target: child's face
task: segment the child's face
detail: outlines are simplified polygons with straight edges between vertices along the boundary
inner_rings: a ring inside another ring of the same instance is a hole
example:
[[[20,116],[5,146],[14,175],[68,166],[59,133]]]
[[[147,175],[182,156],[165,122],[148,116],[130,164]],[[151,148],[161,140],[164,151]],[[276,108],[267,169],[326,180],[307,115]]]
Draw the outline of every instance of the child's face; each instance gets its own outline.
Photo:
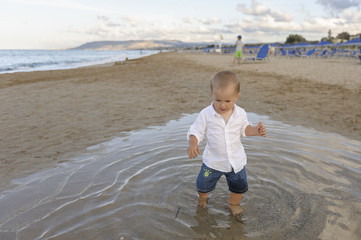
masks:
[[[231,84],[224,88],[215,89],[213,92],[213,105],[216,112],[221,115],[228,113],[233,110],[234,105],[238,98],[239,98],[240,94],[235,91],[235,86]]]

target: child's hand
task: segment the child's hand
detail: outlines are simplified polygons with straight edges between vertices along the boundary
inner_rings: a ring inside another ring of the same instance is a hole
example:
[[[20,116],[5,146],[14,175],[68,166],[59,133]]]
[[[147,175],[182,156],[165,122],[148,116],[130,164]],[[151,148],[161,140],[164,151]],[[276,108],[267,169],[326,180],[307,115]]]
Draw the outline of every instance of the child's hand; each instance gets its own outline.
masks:
[[[258,122],[260,123],[255,127],[257,132],[257,135],[260,136],[266,137],[266,128],[263,124],[262,126],[262,122]]]
[[[200,154],[200,150],[198,146],[198,144],[194,143],[190,143],[187,151],[190,159],[195,158],[199,155],[197,154]]]

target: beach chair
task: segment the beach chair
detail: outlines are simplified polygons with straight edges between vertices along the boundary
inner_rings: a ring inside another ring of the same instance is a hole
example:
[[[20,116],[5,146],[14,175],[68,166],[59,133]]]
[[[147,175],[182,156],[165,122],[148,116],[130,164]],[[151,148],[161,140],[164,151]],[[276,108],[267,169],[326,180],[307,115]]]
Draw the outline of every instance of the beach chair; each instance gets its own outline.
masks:
[[[296,49],[294,53],[296,55],[294,56],[301,57],[302,56],[302,52],[298,49]]]
[[[327,57],[328,53],[328,52],[327,48],[326,50],[323,50],[321,54],[320,53],[319,57]]]
[[[295,56],[295,51],[291,49],[289,49],[287,53],[287,56],[291,57]]]
[[[292,57],[300,57],[302,56],[302,52],[301,54],[300,50],[296,49],[291,49],[289,51],[288,49],[288,53],[287,56]]]
[[[269,52],[269,45],[263,45],[260,49],[256,57],[249,57],[244,59],[243,62],[260,62],[265,61],[267,60],[267,56]]]
[[[314,48],[310,50],[306,53],[305,57],[311,57],[315,51],[315,48]]]
[[[329,53],[329,57],[334,57],[334,56],[337,51],[336,47],[335,49],[334,49]]]

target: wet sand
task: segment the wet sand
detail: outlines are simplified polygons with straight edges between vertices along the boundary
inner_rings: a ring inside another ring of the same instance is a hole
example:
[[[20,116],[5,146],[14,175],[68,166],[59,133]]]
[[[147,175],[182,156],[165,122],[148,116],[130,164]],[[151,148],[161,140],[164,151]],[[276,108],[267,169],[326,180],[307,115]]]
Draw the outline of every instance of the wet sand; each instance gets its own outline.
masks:
[[[184,113],[196,113],[210,103],[209,80],[214,73],[221,70],[231,70],[240,75],[242,94],[238,103],[247,111],[270,116],[272,119],[295,125],[301,125],[314,128],[320,131],[336,133],[361,142],[361,100],[361,83],[359,79],[361,67],[357,60],[335,59],[273,59],[268,63],[231,66],[232,56],[170,53],[163,53],[157,55],[130,61],[78,69],[6,74],[0,75],[0,99],[1,103],[0,114],[0,147],[1,151],[0,162],[0,190],[8,188],[13,179],[44,169],[54,167],[58,163],[70,160],[87,147],[112,139],[122,132],[165,123],[172,119],[177,119]]]

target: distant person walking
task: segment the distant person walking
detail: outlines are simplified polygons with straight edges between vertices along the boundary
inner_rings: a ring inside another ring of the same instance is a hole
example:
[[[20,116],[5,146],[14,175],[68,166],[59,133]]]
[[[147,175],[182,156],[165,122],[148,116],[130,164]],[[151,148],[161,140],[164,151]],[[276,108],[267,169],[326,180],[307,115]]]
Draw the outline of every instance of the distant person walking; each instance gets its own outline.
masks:
[[[242,51],[245,50],[245,47],[241,39],[242,39],[242,37],[240,34],[237,38],[237,40],[235,44],[236,46],[236,48],[234,56],[233,64],[234,64],[236,60],[237,60],[237,61],[240,65],[242,61]]]

